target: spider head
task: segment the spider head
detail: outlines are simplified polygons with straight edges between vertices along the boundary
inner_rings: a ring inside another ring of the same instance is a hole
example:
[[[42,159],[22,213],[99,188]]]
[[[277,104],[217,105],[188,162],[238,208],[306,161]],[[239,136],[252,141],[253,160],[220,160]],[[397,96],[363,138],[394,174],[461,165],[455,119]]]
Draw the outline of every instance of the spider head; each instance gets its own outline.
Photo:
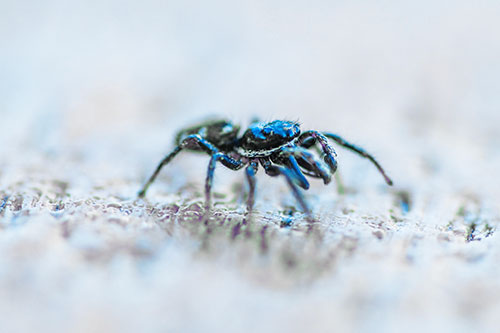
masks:
[[[288,143],[300,135],[300,125],[295,122],[276,120],[268,123],[254,123],[246,130],[241,139],[240,143],[242,148],[246,150],[252,150],[256,151],[263,150],[272,150]]]

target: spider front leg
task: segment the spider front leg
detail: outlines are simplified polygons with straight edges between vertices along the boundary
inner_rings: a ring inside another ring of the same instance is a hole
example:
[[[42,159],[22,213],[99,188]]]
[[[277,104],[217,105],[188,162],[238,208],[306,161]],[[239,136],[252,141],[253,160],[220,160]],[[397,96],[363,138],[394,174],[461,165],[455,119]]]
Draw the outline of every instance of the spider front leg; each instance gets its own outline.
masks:
[[[337,167],[337,163],[336,159],[337,155],[334,148],[330,145],[327,138],[321,133],[317,131],[306,131],[299,137],[298,141],[298,145],[305,148],[309,148],[317,142],[319,142],[322,148],[324,155],[324,161],[329,165],[331,174],[335,173]]]
[[[294,173],[294,180],[298,186],[306,190],[309,189],[310,185],[308,181],[300,169],[299,165],[295,157],[293,147],[286,147],[282,148],[280,152],[273,156],[271,156],[271,161],[277,164],[286,166],[288,170]]]
[[[389,185],[393,185],[393,181],[388,177],[384,170],[381,166],[375,159],[372,155],[367,152],[362,148],[348,142],[339,136],[332,133],[324,132],[323,135],[333,140],[342,146],[360,155],[365,158],[369,159],[373,163],[384,178],[385,182]]]
[[[309,222],[314,222],[311,211],[306,202],[296,183],[298,182],[297,177],[294,172],[289,169],[282,166],[273,165],[268,159],[264,158],[260,158],[259,160],[265,171],[269,176],[275,177],[282,174],[285,178],[291,190],[302,209],[305,213]]]
[[[297,165],[295,168],[296,172],[299,171],[303,177],[302,173],[309,176],[318,178],[322,178],[325,184],[329,183],[331,179],[331,175],[330,171],[325,163],[317,159],[316,156],[303,147],[294,146],[290,147],[287,147],[282,150],[282,154],[293,155],[294,159],[304,170],[299,170]]]

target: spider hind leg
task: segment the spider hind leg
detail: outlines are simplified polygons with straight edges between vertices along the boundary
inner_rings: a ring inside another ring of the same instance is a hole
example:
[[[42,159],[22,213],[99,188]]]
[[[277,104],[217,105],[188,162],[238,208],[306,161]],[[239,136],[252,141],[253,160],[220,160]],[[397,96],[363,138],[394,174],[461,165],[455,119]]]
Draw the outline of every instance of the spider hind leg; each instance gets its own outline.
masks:
[[[145,196],[147,191],[149,187],[155,180],[162,168],[170,162],[180,151],[184,149],[193,150],[201,150],[211,154],[217,153],[217,149],[209,142],[203,138],[198,134],[193,134],[184,138],[179,145],[175,147],[173,151],[166,156],[158,165],[154,172],[143,187],[138,193],[138,197],[142,198]]]
[[[145,197],[147,191],[149,187],[155,180],[159,173],[162,168],[166,165],[182,150],[182,146],[176,146],[173,151],[166,156],[158,165],[154,172],[150,177],[146,183],[138,193],[138,197],[142,198]]]
[[[205,188],[205,196],[206,202],[205,206],[209,208],[210,202],[210,194],[213,180],[213,176],[217,160],[227,167],[233,170],[239,170],[244,164],[242,161],[236,160],[225,154],[219,152],[217,148],[204,138],[197,134],[192,134],[183,139],[179,145],[161,161],[152,175],[138,194],[139,197],[144,197],[149,187],[154,181],[162,168],[166,165],[183,149],[204,151],[212,156],[208,167]]]

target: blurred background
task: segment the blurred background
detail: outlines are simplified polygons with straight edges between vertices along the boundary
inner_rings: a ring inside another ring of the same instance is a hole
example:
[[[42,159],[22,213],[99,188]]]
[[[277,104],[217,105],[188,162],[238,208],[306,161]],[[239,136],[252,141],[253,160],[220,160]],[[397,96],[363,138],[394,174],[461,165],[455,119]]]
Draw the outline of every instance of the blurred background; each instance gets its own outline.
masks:
[[[88,147],[110,151],[113,146],[125,154],[133,149],[152,149],[148,157],[170,147],[173,134],[177,129],[212,114],[226,116],[245,126],[252,117],[299,119],[305,127],[337,132],[366,145],[392,164],[417,146],[440,156],[444,150],[452,150],[460,165],[473,164],[480,158],[498,160],[500,49],[500,4],[496,1],[421,1],[417,2],[385,1],[181,1],[82,1],[72,2],[52,0],[42,2],[2,0],[0,4],[0,127],[2,160],[26,150],[60,152],[64,148]]]
[[[500,36],[500,4],[496,1],[424,1],[414,2],[388,1],[181,1],[84,1],[72,2],[52,0],[42,2],[2,0],[0,4],[0,139],[0,164],[16,158],[25,160],[35,153],[80,155],[83,161],[104,164],[117,171],[117,177],[127,176],[142,181],[164,153],[171,149],[174,132],[210,115],[226,116],[245,127],[253,116],[268,120],[280,118],[302,121],[303,128],[334,131],[362,145],[381,159],[401,186],[415,186],[434,174],[437,181],[447,177],[447,183],[460,188],[481,187],[487,192],[496,190],[490,185],[499,166],[500,118]],[[354,168],[347,157],[346,168]]]

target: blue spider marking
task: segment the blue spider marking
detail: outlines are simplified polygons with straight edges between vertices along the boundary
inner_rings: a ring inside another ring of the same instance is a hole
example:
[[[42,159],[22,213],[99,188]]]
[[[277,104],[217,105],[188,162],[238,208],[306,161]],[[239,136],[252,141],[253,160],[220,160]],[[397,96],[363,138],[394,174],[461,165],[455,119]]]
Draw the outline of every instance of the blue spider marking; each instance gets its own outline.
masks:
[[[250,129],[254,137],[262,140],[266,140],[270,135],[276,135],[281,137],[285,139],[293,138],[300,133],[300,128],[298,124],[292,122],[286,121],[277,120],[269,123],[256,123],[250,126],[249,130]]]

